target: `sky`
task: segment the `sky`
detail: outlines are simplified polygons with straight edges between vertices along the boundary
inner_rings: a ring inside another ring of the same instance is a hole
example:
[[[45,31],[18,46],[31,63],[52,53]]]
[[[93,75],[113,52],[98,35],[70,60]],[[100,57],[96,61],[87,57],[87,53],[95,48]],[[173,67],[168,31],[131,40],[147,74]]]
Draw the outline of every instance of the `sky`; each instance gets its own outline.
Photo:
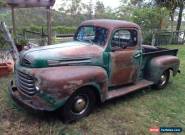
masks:
[[[117,8],[120,4],[120,0],[99,0],[103,2],[106,7],[108,6],[112,8]],[[54,7],[56,9],[58,9],[61,5],[61,0],[56,0]],[[90,1],[88,0],[82,0],[82,2],[87,3]],[[92,0],[94,5],[95,5],[95,4],[97,0]]]

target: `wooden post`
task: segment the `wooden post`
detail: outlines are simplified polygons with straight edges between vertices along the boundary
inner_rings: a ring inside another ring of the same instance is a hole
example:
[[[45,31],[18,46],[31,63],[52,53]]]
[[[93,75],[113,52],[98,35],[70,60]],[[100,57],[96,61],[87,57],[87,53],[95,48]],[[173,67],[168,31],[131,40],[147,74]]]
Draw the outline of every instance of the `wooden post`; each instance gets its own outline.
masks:
[[[51,35],[52,37],[51,23],[51,8],[49,7],[47,7],[47,20],[48,34],[48,45],[51,45],[52,43],[52,38]]]
[[[45,41],[45,35],[43,26],[42,25],[41,36],[41,46],[44,46],[46,44]]]
[[[15,12],[14,7],[11,7],[12,13],[12,19],[13,33],[14,39],[16,39],[16,31],[15,18]]]

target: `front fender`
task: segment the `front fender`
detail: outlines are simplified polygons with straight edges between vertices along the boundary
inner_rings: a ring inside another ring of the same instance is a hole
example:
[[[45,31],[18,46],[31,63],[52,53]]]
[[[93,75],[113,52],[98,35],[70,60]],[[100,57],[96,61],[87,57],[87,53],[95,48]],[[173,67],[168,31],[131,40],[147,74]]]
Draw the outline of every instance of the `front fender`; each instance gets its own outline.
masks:
[[[178,72],[179,71],[180,59],[179,61],[178,57],[169,55],[165,55],[163,56],[159,56],[152,59],[151,60],[148,64],[146,70],[145,74],[145,78],[147,78],[149,80],[155,82],[153,83],[157,83],[158,82],[161,75],[165,70],[171,69],[173,72],[174,77]]]
[[[44,68],[34,69],[33,68],[32,73],[38,81],[39,79],[40,84],[40,88],[42,89],[44,93],[46,93],[51,96],[57,101],[60,101],[61,99],[65,99],[69,97],[78,89],[85,86],[94,86],[98,91],[100,95],[102,101],[104,101],[106,96],[108,85],[108,77],[106,72],[103,68],[96,66],[63,66],[61,67],[56,67]],[[57,105],[58,108],[61,105]]]

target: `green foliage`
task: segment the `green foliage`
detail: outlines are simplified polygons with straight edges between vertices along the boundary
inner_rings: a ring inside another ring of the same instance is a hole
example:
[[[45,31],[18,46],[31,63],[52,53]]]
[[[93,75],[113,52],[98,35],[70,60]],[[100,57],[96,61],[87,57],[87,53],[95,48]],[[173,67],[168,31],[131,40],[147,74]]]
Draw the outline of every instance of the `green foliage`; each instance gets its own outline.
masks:
[[[2,49],[3,48],[5,43],[4,40],[2,33],[0,33],[0,49]]]
[[[98,0],[96,3],[95,8],[95,18],[98,19],[98,18],[103,19],[101,18],[108,19],[116,19],[117,18],[116,15],[110,7],[105,7],[103,3],[104,2],[102,2]]]
[[[143,31],[142,35],[143,33],[143,44],[145,44],[150,45],[152,41],[153,35],[153,33],[151,32]]]
[[[5,0],[0,0],[0,8],[5,6],[6,5]]]
[[[4,49],[2,50],[6,49],[5,50],[9,48],[10,47],[6,41],[5,40],[3,33],[2,34],[0,30],[0,49]]]
[[[119,19],[124,20],[129,20],[127,21],[131,20],[131,19],[133,12],[134,8],[130,6],[123,5],[119,7],[117,12],[116,13]]]
[[[135,9],[133,12],[132,20],[136,23],[140,25],[142,29],[143,33],[144,41],[144,43],[151,43],[152,39],[152,35],[153,31],[160,29],[165,29],[167,26],[168,15],[168,11],[164,8],[147,8],[147,7],[145,8]]]
[[[28,44],[28,40],[20,39],[18,41],[17,39],[16,45],[23,46],[29,45]]]
[[[72,16],[75,16],[81,14],[82,9],[83,5],[84,4],[80,1],[82,0],[62,0],[62,4],[60,5],[62,5],[60,9],[59,10],[64,14],[68,14]]]
[[[76,31],[76,27],[62,26],[54,26],[53,25],[52,30],[54,33],[63,34],[72,34]],[[22,33],[21,31],[28,30],[34,32],[40,32],[41,34],[43,28],[43,32],[46,33],[47,33],[47,28],[45,25],[44,27],[35,25],[31,25],[30,27],[25,27],[21,29],[19,29],[19,32]]]
[[[99,18],[115,19],[133,21],[141,26],[144,34],[144,41],[150,42],[152,33],[156,29],[163,29],[167,28],[169,21],[169,17],[173,21],[174,15],[175,9],[180,5],[175,2],[179,0],[168,0],[163,3],[159,0],[150,1],[146,0],[120,0],[120,5],[117,9],[113,9],[104,5],[101,1],[97,0],[94,7],[91,0],[87,3],[84,3],[83,0],[62,0],[61,9],[60,7],[59,11],[52,10],[52,19],[53,31],[62,34],[69,33],[73,33],[78,25],[83,21],[88,19]],[[41,32],[43,26],[45,34],[47,31],[47,27],[46,10],[43,8],[35,8],[33,9],[16,9],[16,23],[17,33],[21,33],[24,29],[37,32]],[[11,27],[11,12],[7,10],[1,10],[0,15],[0,20],[4,21]],[[0,6],[1,4],[5,0],[0,0]],[[173,23],[171,23],[172,27],[173,29]],[[93,13],[94,10],[94,15]]]
[[[42,30],[42,26],[35,25],[31,25],[31,26],[27,28],[29,30],[35,32],[40,32]]]
[[[11,13],[7,10],[3,8],[0,8],[0,21],[2,21],[6,23],[6,24],[10,26],[11,24]]]
[[[53,28],[53,31],[60,34],[71,34],[75,32],[76,31],[76,27],[71,27],[61,26],[57,26]]]
[[[164,8],[143,8],[139,9],[136,9],[134,10],[132,20],[136,23],[140,25],[143,29],[160,29],[161,27],[161,21],[166,21],[168,15],[168,11]],[[164,24],[164,28],[166,25],[167,24]]]
[[[95,17],[98,18],[102,18],[102,16],[105,12],[105,8],[103,2],[99,1],[96,2],[95,11]]]

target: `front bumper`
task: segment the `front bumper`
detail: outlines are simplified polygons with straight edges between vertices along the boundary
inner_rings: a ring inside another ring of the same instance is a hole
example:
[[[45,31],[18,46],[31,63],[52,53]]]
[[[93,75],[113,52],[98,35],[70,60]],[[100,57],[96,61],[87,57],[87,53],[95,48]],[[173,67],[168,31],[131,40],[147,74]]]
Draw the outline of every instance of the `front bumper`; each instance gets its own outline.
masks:
[[[34,110],[34,112],[49,111],[49,112],[54,111],[54,110],[50,104],[45,101],[40,97],[36,95],[37,96],[32,96],[30,97],[25,95],[18,90],[16,86],[15,87],[13,81],[11,81],[9,85],[9,91],[10,95],[15,102],[20,106],[28,110],[33,112]]]

